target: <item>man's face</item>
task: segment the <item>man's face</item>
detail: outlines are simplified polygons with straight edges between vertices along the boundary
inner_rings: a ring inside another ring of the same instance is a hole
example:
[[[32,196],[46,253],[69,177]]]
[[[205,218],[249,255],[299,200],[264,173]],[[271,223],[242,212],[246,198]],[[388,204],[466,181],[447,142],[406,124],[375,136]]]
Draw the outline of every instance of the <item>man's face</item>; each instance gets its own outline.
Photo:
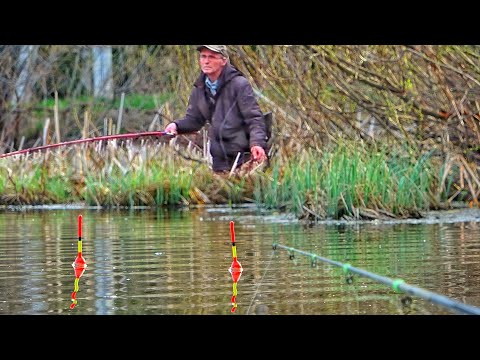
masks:
[[[210,50],[204,47],[200,52],[200,63],[201,69],[208,77],[214,81],[217,79],[227,62],[227,58],[226,58],[221,54]]]

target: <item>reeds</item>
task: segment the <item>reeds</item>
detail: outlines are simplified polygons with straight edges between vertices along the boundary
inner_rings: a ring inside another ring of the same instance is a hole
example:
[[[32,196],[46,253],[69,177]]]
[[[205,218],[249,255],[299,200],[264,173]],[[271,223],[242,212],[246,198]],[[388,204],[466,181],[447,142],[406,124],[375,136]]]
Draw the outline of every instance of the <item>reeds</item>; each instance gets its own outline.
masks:
[[[442,203],[448,205],[448,195],[452,186],[452,177],[444,174],[455,170],[452,158],[447,165],[438,162],[432,151],[417,159],[408,152],[393,152],[386,146],[378,147],[345,141],[341,142],[320,157],[312,150],[305,150],[299,153],[294,160],[279,157],[265,170],[242,175],[222,176],[212,173],[207,163],[190,161],[184,156],[179,156],[175,148],[165,143],[146,142],[136,143],[129,141],[125,144],[109,143],[103,146],[86,144],[13,158],[5,158],[0,164],[0,201],[4,204],[25,205],[82,202],[88,205],[108,207],[159,206],[182,206],[212,204],[234,204],[252,202],[265,207],[295,213],[298,217],[312,220],[329,219],[367,219],[417,216],[421,211],[439,207]],[[477,183],[462,164],[463,177],[469,185],[464,187],[477,191]]]
[[[480,65],[479,47],[472,45],[411,46],[405,45],[231,45],[230,50],[231,60],[249,79],[254,86],[262,110],[274,112],[274,153],[270,169],[240,176],[222,177],[212,175],[207,164],[190,160],[175,149],[162,149],[154,144],[116,147],[112,144],[99,149],[87,146],[12,159],[3,159],[0,163],[1,203],[61,202],[67,199],[105,206],[149,205],[153,206],[251,202],[289,211],[310,219],[341,218],[353,219],[407,216],[417,216],[419,210],[431,208],[448,208],[454,200],[477,206],[480,193],[478,143],[480,139],[479,71]],[[103,122],[118,115],[119,104],[98,99],[78,100],[89,91],[83,78],[90,65],[87,56],[91,49],[84,46],[35,46],[36,50],[49,66],[32,58],[28,70],[38,76],[31,76],[31,98],[20,101],[12,109],[10,97],[0,105],[3,112],[0,144],[3,152],[14,150],[18,140],[25,137],[27,147],[40,136],[41,128],[37,124],[52,116],[51,104],[38,110],[38,102],[57,90],[60,94],[54,110],[62,124],[58,138],[78,138],[83,130],[90,130],[83,137],[100,135]],[[128,131],[139,131],[151,125],[161,129],[167,122],[184,114],[193,82],[199,73],[196,46],[118,46],[113,48],[118,76],[118,94],[126,93],[122,129],[128,127]],[[0,54],[2,72],[10,84],[17,84],[18,73],[10,71],[15,68],[15,48],[7,45]],[[77,99],[65,109],[63,98]],[[80,113],[91,114],[83,122],[78,119]],[[11,97],[17,92],[12,87],[4,92]],[[130,100],[138,94],[142,106]],[[40,84],[57,84],[51,89]]]

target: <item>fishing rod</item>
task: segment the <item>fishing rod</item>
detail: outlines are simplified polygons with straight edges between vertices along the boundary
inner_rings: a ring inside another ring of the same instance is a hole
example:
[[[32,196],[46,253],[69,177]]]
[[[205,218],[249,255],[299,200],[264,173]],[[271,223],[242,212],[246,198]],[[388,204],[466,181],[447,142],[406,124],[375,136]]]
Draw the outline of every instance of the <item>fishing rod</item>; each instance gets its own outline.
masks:
[[[398,292],[402,291],[408,294],[419,297],[437,304],[457,311],[464,314],[475,315],[480,315],[480,308],[459,302],[442,295],[420,288],[407,284],[401,279],[392,279],[351,266],[351,264],[339,262],[313,254],[279,244],[273,244],[273,250],[276,250],[277,247],[285,249],[291,252],[297,252],[309,257],[314,261],[317,259],[322,261],[342,268],[345,273],[352,272],[379,282],[392,287],[392,289]],[[290,254],[290,259],[293,259],[293,254]]]
[[[91,142],[95,142],[104,140],[123,139],[133,139],[141,137],[150,136],[156,137],[167,136],[175,136],[174,134],[163,131],[151,131],[147,132],[131,133],[124,134],[110,135],[88,138],[80,139],[58,143],[45,145],[26,149],[0,154],[0,158],[3,158],[11,156],[25,154],[46,149],[54,148],[63,146],[72,145]]]

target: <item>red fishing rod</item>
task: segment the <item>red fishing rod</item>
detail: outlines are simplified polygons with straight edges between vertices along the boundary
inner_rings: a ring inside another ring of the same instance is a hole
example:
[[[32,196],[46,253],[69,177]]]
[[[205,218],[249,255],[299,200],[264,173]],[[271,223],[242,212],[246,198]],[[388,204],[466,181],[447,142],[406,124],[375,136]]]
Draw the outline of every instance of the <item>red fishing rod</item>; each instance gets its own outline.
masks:
[[[77,256],[72,264],[75,272],[74,290],[71,295],[72,304],[70,306],[71,309],[73,309],[77,303],[76,296],[79,289],[78,283],[80,278],[84,273],[87,266],[86,262],[82,254],[82,215],[79,215],[78,218],[78,252]]]
[[[232,246],[232,252],[233,260],[230,268],[229,269],[230,274],[231,272],[233,283],[233,294],[231,300],[232,306],[231,313],[235,312],[237,305],[236,301],[237,291],[237,283],[241,276],[243,269],[240,263],[237,258],[235,239],[234,224],[233,220],[230,223],[230,230]]]
[[[141,137],[150,136],[156,137],[167,136],[175,136],[174,134],[168,133],[164,131],[151,131],[149,132],[131,133],[125,134],[111,135],[80,139],[58,143],[45,145],[26,149],[0,154],[0,158],[4,158],[10,156],[25,154],[37,151],[59,147],[84,143],[92,142],[96,142],[104,140],[123,139],[133,139]]]

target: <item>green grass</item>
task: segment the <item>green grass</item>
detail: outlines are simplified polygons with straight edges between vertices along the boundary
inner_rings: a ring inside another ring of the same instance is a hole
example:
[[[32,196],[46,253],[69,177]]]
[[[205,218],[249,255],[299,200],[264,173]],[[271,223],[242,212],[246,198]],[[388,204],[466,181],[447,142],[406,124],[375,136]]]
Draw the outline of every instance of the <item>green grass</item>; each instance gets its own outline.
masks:
[[[329,218],[340,218],[344,216],[357,217],[356,210],[360,208],[388,211],[396,215],[427,209],[431,204],[428,195],[436,184],[435,172],[430,161],[431,154],[426,154],[416,161],[409,157],[389,157],[386,149],[370,149],[341,143],[337,148],[323,154],[321,159],[311,153],[306,153],[296,159],[275,167],[271,173],[272,180],[261,183],[262,190],[256,189],[256,202],[263,203],[272,208],[281,208],[286,206],[297,215],[304,213],[304,205],[316,213],[320,210]]]
[[[81,157],[74,161],[68,156],[57,156],[30,158],[25,161],[6,158],[0,166],[0,192],[11,202],[17,201],[23,204],[84,201],[88,204],[110,207],[121,206],[175,206],[195,203],[194,194],[200,191],[215,203],[235,204],[254,200],[257,204],[302,216],[309,212],[333,219],[358,217],[359,209],[378,211],[383,210],[399,216],[415,211],[428,209],[431,204],[429,194],[433,192],[442,172],[433,165],[429,153],[418,158],[410,156],[389,155],[388,148],[379,149],[345,143],[323,153],[304,152],[290,160],[273,162],[270,168],[251,177],[229,177],[224,179],[215,177],[207,166],[194,167],[192,162],[181,158],[170,148],[145,149],[132,159],[128,150],[121,147],[112,152],[99,153],[92,147],[74,153]],[[82,164],[84,171],[79,184],[79,172],[73,170]],[[60,169],[62,176],[56,175]]]

